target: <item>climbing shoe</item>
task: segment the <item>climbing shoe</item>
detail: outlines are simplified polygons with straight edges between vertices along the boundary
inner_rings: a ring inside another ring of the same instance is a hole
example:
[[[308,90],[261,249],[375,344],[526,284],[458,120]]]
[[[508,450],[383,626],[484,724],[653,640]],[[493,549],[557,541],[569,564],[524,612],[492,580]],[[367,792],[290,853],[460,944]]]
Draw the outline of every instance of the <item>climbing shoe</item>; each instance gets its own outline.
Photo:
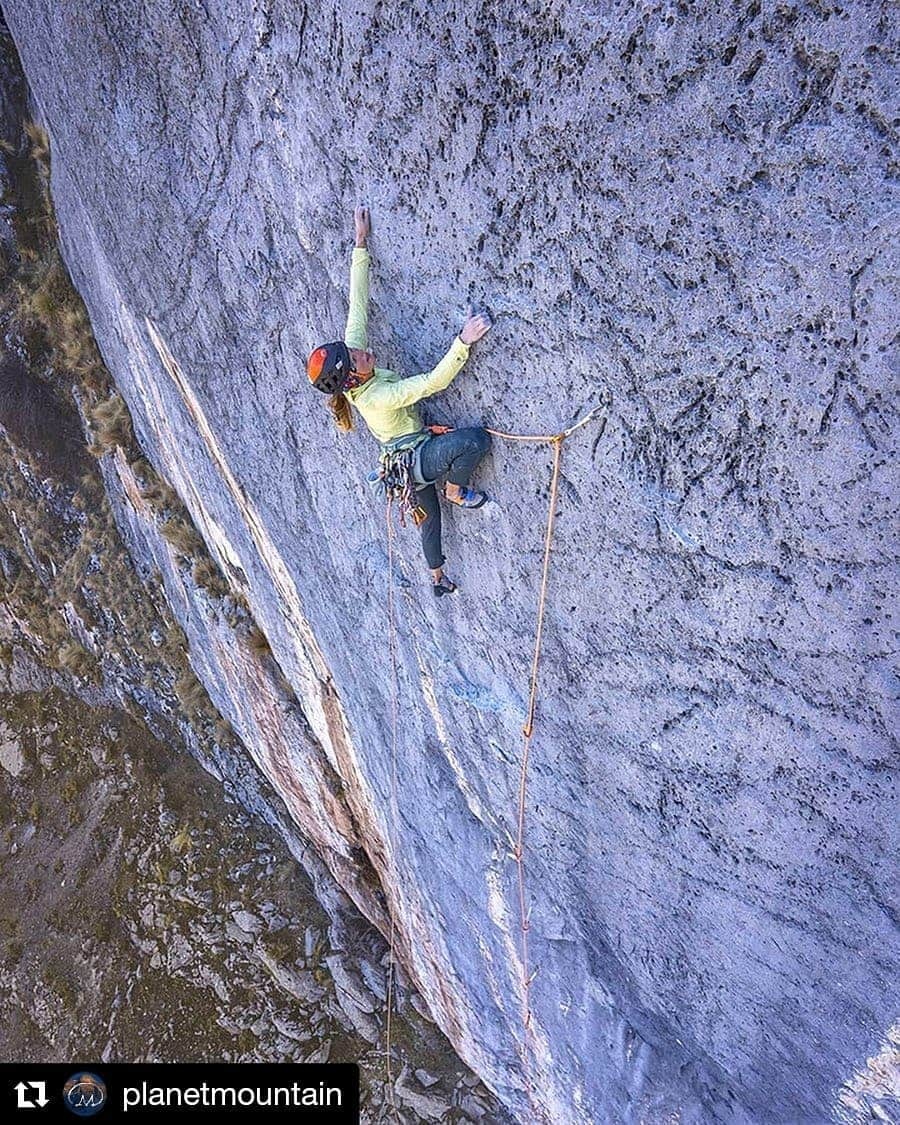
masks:
[[[478,508],[485,504],[488,498],[486,493],[466,487],[462,487],[458,498],[451,497],[447,494],[445,486],[442,494],[448,502],[464,508]]]
[[[457,589],[457,585],[444,574],[439,581],[433,583],[433,593],[435,597],[439,597],[454,593]]]

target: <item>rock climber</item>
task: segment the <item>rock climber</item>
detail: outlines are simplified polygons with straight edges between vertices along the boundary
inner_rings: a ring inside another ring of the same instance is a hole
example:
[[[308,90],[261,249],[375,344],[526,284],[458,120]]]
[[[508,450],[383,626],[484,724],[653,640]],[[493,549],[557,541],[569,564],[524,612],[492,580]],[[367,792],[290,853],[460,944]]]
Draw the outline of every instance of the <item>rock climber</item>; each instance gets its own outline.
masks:
[[[417,403],[449,386],[467,360],[471,345],[482,338],[491,326],[488,315],[471,313],[441,361],[429,372],[405,378],[392,371],[375,366],[376,356],[368,350],[368,289],[370,214],[366,206],[358,206],[354,211],[355,238],[350,275],[350,302],[344,340],[319,346],[309,355],[307,374],[314,388],[330,395],[329,405],[339,429],[346,432],[353,430],[352,403],[381,447],[380,469],[369,478],[385,488],[389,496],[401,499],[401,519],[405,505],[420,528],[424,556],[431,571],[435,597],[453,593],[458,587],[443,571],[445,561],[441,541],[441,513],[436,484],[442,476],[447,478],[441,493],[445,500],[466,510],[481,507],[488,498],[485,493],[469,487],[470,477],[490,446],[490,435],[481,427],[454,428],[423,424]]]

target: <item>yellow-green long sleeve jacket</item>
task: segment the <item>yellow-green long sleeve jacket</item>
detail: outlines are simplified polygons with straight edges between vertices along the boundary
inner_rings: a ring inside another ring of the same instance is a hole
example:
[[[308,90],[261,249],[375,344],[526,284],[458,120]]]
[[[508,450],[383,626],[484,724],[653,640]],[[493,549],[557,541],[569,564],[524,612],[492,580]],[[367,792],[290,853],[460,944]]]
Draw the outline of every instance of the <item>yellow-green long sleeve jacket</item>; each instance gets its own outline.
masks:
[[[373,376],[364,384],[345,393],[347,397],[360,413],[372,433],[380,443],[386,444],[403,435],[421,431],[423,426],[417,403],[422,399],[444,390],[457,375],[467,360],[470,348],[457,337],[439,363],[429,372],[405,378],[392,371],[376,367]],[[368,350],[367,321],[368,317],[369,255],[367,248],[358,247],[353,249],[350,279],[350,304],[344,340],[348,347]]]

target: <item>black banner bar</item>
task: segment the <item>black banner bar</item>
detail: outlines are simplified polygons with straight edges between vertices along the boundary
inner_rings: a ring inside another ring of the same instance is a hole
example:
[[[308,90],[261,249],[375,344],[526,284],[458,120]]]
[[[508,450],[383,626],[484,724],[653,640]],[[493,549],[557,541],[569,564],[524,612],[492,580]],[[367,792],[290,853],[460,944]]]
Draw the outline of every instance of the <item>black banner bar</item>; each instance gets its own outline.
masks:
[[[66,1121],[73,1125],[75,1118],[97,1118],[97,1125],[107,1122],[162,1120],[208,1117],[279,1116],[289,1115],[304,1125],[359,1125],[359,1068],[357,1064],[177,1063],[75,1063],[69,1064],[1,1063],[0,1068],[0,1109],[11,1113],[17,1122]]]

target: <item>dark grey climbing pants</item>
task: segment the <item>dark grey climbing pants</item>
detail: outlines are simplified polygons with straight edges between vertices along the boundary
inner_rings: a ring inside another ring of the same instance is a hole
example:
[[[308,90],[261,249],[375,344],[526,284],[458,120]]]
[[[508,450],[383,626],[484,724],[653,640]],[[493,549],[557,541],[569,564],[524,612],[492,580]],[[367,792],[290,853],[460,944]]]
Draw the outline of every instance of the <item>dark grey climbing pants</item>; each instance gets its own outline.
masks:
[[[475,469],[490,447],[492,437],[481,427],[467,427],[431,437],[422,447],[420,465],[423,479],[435,481],[444,476],[449,482],[466,487]],[[435,569],[445,564],[441,543],[441,511],[435,483],[416,491],[416,501],[427,512],[427,518],[420,526],[423,550],[429,568]]]

